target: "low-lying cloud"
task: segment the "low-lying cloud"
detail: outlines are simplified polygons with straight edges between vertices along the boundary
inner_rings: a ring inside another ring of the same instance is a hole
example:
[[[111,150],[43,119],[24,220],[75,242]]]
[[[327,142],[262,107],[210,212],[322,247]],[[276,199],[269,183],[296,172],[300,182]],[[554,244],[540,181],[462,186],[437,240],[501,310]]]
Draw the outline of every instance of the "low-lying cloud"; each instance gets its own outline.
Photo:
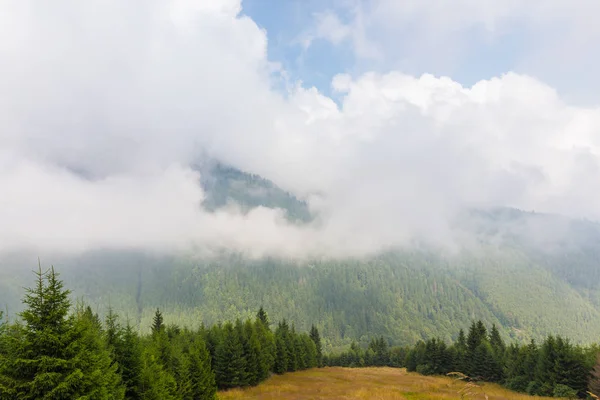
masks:
[[[384,74],[369,73],[356,77],[340,74],[331,83],[341,98],[339,104],[312,88],[295,85],[285,94],[276,89],[286,76],[267,55],[267,33],[242,13],[239,1],[150,1],[141,7],[118,1],[63,1],[46,6],[30,0],[3,2],[0,14],[0,252],[33,248],[42,251],[77,252],[101,248],[133,248],[172,252],[230,249],[254,255],[276,254],[296,257],[310,255],[360,255],[423,239],[438,243],[452,243],[451,218],[464,207],[509,206],[599,219],[600,207],[594,195],[600,192],[600,171],[597,133],[600,126],[600,109],[570,106],[553,89],[533,77],[511,73],[466,87],[449,79],[425,75],[417,77],[394,71]],[[301,226],[288,223],[280,210],[257,208],[246,214],[233,206],[211,214],[200,207],[204,197],[197,173],[189,166],[205,155],[264,177],[308,201],[317,218],[313,223]]]

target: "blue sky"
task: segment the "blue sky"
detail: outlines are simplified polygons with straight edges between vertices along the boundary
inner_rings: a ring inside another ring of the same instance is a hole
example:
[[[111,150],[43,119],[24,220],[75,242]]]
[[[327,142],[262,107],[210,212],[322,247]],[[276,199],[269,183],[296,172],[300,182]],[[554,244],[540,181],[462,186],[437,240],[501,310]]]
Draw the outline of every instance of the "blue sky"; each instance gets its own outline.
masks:
[[[317,41],[308,49],[304,49],[299,40],[303,33],[307,31],[313,23],[314,13],[328,9],[334,9],[335,2],[328,0],[286,0],[282,1],[246,0],[243,4],[243,13],[249,16],[262,28],[266,29],[268,36],[268,46],[269,58],[273,61],[280,62],[293,79],[300,79],[308,86],[314,86],[329,94],[331,79],[335,74],[352,71],[354,59],[351,49],[346,46],[335,46],[325,40]]]
[[[351,73],[354,77],[367,71],[385,72],[395,70],[418,76],[424,73],[450,77],[461,84],[469,86],[480,80],[495,77],[511,71],[532,75],[552,85],[568,99],[597,103],[593,90],[600,87],[595,75],[597,60],[592,47],[595,39],[600,38],[600,30],[594,28],[587,15],[598,8],[595,1],[581,0],[573,2],[571,7],[563,0],[520,2],[508,2],[482,1],[483,6],[472,7],[472,1],[455,1],[456,13],[443,2],[434,0],[421,2],[427,10],[420,10],[413,0],[276,0],[242,0],[243,13],[249,16],[268,33],[270,59],[281,63],[293,79],[300,79],[308,86],[315,86],[330,96],[331,78],[338,73]],[[357,28],[356,17],[359,13],[365,25],[361,34],[368,42],[367,47],[379,49],[380,57],[363,57],[356,50],[356,43],[350,38],[334,43],[316,33],[319,13],[333,14],[341,23],[353,29]],[[306,49],[299,41],[311,35],[315,37]],[[385,21],[377,13],[379,9],[390,10]],[[565,54],[565,48],[572,50],[576,54]]]

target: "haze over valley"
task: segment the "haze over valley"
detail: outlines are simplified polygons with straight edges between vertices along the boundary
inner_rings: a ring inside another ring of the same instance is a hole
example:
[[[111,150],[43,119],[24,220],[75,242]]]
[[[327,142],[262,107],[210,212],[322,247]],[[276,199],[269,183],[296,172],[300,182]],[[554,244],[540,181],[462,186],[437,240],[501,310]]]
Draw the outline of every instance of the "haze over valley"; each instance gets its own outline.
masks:
[[[22,310],[21,295],[39,258],[43,266],[54,265],[74,292],[103,316],[109,304],[141,330],[148,330],[155,309],[160,306],[167,321],[193,327],[251,316],[263,305],[276,321],[285,316],[305,331],[314,323],[320,328],[326,349],[333,350],[380,335],[393,344],[411,344],[434,336],[454,341],[460,328],[477,319],[499,326],[503,338],[524,341],[554,333],[588,344],[600,338],[600,201],[598,77],[592,71],[597,57],[592,50],[600,31],[590,17],[600,10],[597,2],[582,0],[574,8],[561,1],[499,2],[455,1],[455,11],[438,1],[400,3],[387,0],[311,4],[294,19],[293,7],[279,11],[289,31],[274,22],[258,0],[148,1],[143,7],[119,1],[64,1],[50,5],[24,0],[2,2],[0,16],[0,302],[11,316]]]

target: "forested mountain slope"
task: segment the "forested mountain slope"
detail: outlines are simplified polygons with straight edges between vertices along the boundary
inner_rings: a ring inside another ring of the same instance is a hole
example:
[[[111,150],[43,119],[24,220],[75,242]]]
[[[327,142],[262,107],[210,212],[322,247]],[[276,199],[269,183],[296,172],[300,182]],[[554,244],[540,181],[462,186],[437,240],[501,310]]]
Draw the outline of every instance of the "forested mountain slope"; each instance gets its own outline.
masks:
[[[392,343],[409,344],[437,335],[446,340],[455,339],[459,329],[474,319],[499,325],[505,338],[525,340],[553,333],[566,336],[578,342],[595,342],[600,335],[600,227],[594,223],[508,209],[499,209],[470,211],[455,223],[478,240],[477,245],[455,253],[443,254],[430,249],[393,251],[360,259],[323,259],[300,261],[276,259],[249,260],[237,254],[226,254],[209,260],[178,256],[149,255],[131,251],[96,251],[77,256],[43,259],[42,264],[56,264],[75,296],[83,296],[102,314],[109,304],[133,323],[147,328],[157,306],[163,310],[166,321],[194,325],[251,316],[262,304],[275,320],[287,317],[304,331],[314,321],[322,333],[326,350],[348,344],[354,339],[367,344],[371,337],[382,335]],[[234,201],[246,209],[258,206],[285,208],[289,220],[304,223],[313,218],[306,204],[263,178],[217,164],[202,167],[204,177],[201,183],[207,194],[204,206],[211,211]],[[37,261],[37,254],[25,252],[0,258],[0,304],[6,304],[10,315],[19,309],[19,295]]]

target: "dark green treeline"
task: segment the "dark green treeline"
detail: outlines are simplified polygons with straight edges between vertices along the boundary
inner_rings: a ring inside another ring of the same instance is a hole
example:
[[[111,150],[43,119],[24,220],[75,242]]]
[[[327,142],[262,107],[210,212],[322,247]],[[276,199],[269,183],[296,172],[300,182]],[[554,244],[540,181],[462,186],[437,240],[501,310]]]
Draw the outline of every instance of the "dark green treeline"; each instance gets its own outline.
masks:
[[[525,345],[512,344],[507,346],[502,339],[495,325],[488,331],[482,321],[472,323],[467,335],[461,330],[456,342],[449,346],[444,341],[434,338],[425,342],[421,341],[412,347],[395,347],[389,348],[383,338],[372,340],[368,348],[364,349],[354,344],[346,352],[326,357],[324,361],[325,365],[358,367],[363,366],[379,366],[406,367],[408,371],[429,375],[443,375],[453,372],[460,372],[475,380],[500,383],[510,389],[535,395],[562,397],[586,397],[589,390],[600,396],[600,361],[593,372],[599,350],[598,346],[583,347],[574,345],[566,339],[559,336],[549,336],[540,344],[533,341]]]
[[[255,385],[266,379],[272,372],[279,374],[322,365],[321,345],[318,330],[313,327],[310,334],[298,332],[283,319],[272,332],[266,312],[261,307],[254,320],[231,322],[192,330],[164,324],[160,310],[156,310],[150,335],[141,336],[127,323],[123,323],[111,309],[103,322],[89,307],[82,304],[71,305],[68,292],[52,267],[48,272],[37,271],[35,288],[27,289],[24,301],[26,308],[15,322],[5,321],[0,311],[0,399],[70,399],[74,398],[97,399],[190,400],[215,399],[217,390]]]

